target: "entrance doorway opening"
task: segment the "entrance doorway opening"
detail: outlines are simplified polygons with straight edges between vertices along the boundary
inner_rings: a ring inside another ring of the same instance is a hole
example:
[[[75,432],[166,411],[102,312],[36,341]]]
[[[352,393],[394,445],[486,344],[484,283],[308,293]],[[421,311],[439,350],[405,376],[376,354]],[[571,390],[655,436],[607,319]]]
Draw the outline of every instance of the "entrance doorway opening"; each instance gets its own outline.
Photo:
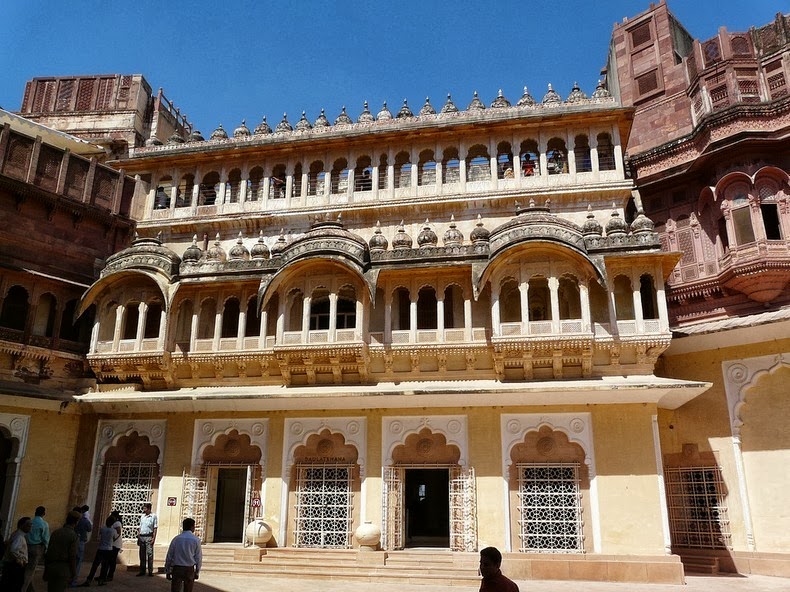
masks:
[[[245,499],[247,483],[247,467],[240,468],[219,468],[217,475],[217,492],[213,542],[239,542],[242,538],[244,529]]]
[[[450,547],[449,468],[407,468],[405,472],[405,503],[406,547]]]

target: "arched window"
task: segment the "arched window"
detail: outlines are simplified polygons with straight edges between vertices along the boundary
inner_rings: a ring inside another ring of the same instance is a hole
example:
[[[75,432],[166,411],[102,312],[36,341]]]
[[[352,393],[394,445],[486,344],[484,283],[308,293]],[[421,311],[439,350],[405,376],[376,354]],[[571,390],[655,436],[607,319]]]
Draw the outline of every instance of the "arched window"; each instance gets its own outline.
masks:
[[[154,210],[167,209],[170,207],[170,202],[173,183],[172,176],[167,175],[160,178],[157,185],[154,202]]]
[[[48,337],[53,337],[53,331],[56,315],[56,299],[52,294],[46,293],[40,297],[36,308],[36,312],[32,330],[33,335]]]
[[[304,296],[301,290],[297,289],[288,294],[288,302],[286,305],[286,331],[298,331],[302,330],[302,320],[304,305]]]
[[[444,149],[442,162],[443,184],[451,184],[460,182],[460,162],[458,149],[453,147]]]
[[[418,293],[417,312],[417,329],[437,329],[437,303],[436,290],[432,287],[427,286],[420,289]]]
[[[560,319],[562,320],[581,319],[581,299],[578,281],[574,276],[564,275],[559,280],[558,296]]]
[[[624,212],[624,218],[625,222],[629,225],[635,220],[638,210],[636,206],[635,201],[633,197],[629,197]]]
[[[646,319],[658,319],[658,309],[657,294],[653,277],[648,274],[643,274],[640,278],[640,294],[643,318]]]
[[[630,278],[620,275],[615,278],[614,283],[615,306],[616,320],[633,320],[635,317],[633,302],[633,291]]]
[[[78,300],[74,299],[67,302],[64,308],[61,316],[61,320],[59,332],[59,336],[61,340],[77,342],[81,340],[80,330],[82,321],[74,322],[74,314],[75,314]]]
[[[576,171],[578,173],[592,171],[591,153],[589,143],[588,136],[581,134],[583,135],[577,135],[574,140],[574,152]]]
[[[760,212],[767,240],[782,240],[782,236],[779,206],[776,196],[776,189],[769,184],[762,184],[757,191],[760,203]]]
[[[121,339],[126,340],[131,340],[136,339],[140,313],[139,306],[139,302],[132,302],[126,304],[123,322],[123,327],[121,335]]]
[[[217,197],[220,180],[219,174],[213,170],[205,175],[199,187],[199,198],[198,205],[205,206],[215,205]]]
[[[395,158],[394,171],[395,188],[407,188],[411,186],[411,166],[410,157],[408,153],[404,151],[397,154]]]
[[[554,137],[549,140],[547,147],[547,167],[549,175],[568,173],[567,155],[567,150],[564,139]]]
[[[303,168],[301,162],[295,164],[294,169],[292,185],[292,197],[301,197],[302,191],[302,180]]]
[[[432,185],[436,183],[436,163],[433,150],[423,150],[419,156],[418,185],[422,186],[427,185]]]
[[[521,322],[522,318],[520,292],[518,284],[514,278],[508,278],[501,283],[499,300],[500,308],[500,321],[504,323],[517,322]]]
[[[352,286],[344,286],[339,290],[338,295],[336,325],[336,329],[352,329],[356,327],[356,292]]]
[[[371,158],[366,155],[358,157],[354,171],[354,191],[370,191],[372,188],[372,173]]]
[[[597,135],[597,151],[599,167],[599,170],[603,171],[614,170],[616,169],[614,154],[614,150],[611,138],[608,133],[601,133]]]
[[[99,332],[99,341],[104,342],[110,342],[114,340],[115,326],[117,315],[118,304],[115,302],[110,302],[106,307],[104,312],[101,316]]]
[[[592,322],[608,325],[610,323],[609,306],[609,299],[607,290],[597,281],[590,281],[588,285],[589,289],[590,308],[591,318]]]
[[[395,290],[393,297],[392,315],[393,313],[392,325],[395,330],[410,330],[410,296],[409,291],[402,287]]]
[[[462,289],[457,285],[453,284],[445,288],[444,295],[444,326],[446,329],[461,328],[464,326],[464,302]]]
[[[324,165],[322,161],[315,161],[311,163],[308,175],[308,196],[319,196],[324,194],[324,186],[325,178]]]
[[[148,310],[147,308],[143,337],[146,339],[151,339],[158,338],[159,336],[162,311],[162,306],[159,302],[148,303]]]
[[[248,186],[246,201],[257,201],[262,198],[264,172],[262,167],[256,166],[249,171]]]
[[[552,320],[552,316],[550,292],[547,278],[542,276],[533,276],[529,281],[528,293],[529,313],[529,319],[531,322],[546,321]]]
[[[755,242],[755,235],[752,223],[751,210],[748,194],[749,189],[743,182],[730,186],[725,193],[730,202],[730,213],[735,234],[735,242],[738,246]]]
[[[284,199],[286,196],[286,168],[284,164],[278,164],[273,167],[270,179],[269,194],[269,199]]]
[[[193,314],[193,304],[191,300],[183,300],[179,306],[175,334],[175,338],[176,344],[188,351],[191,334],[191,329]]]
[[[471,147],[466,157],[467,177],[467,181],[483,181],[490,180],[491,176],[490,157],[486,148],[482,145],[478,144]]]
[[[379,159],[378,174],[378,189],[387,189],[388,185],[388,159],[386,154],[382,154]]]
[[[240,312],[240,304],[238,298],[232,297],[225,301],[223,309],[221,333],[221,338],[233,338],[238,336],[238,324]]]
[[[340,158],[335,161],[331,173],[331,194],[343,194],[347,192],[348,188],[348,179],[349,173],[348,164],[346,159]]]
[[[192,202],[192,195],[195,182],[195,178],[193,174],[184,174],[181,178],[177,191],[176,206],[177,208],[184,207],[190,207]]]
[[[531,139],[521,142],[519,157],[521,165],[523,177],[529,177],[540,174],[540,155],[538,148],[537,141]]]
[[[314,290],[311,296],[310,307],[310,330],[329,330],[330,310],[329,291],[325,288],[319,288]]]
[[[28,312],[28,292],[21,286],[12,286],[3,301],[2,311],[0,313],[0,326],[15,330],[24,331]]]
[[[233,168],[228,175],[228,180],[226,186],[226,192],[225,201],[228,203],[239,203],[239,196],[241,185],[241,171],[237,168]]]
[[[500,142],[497,147],[497,179],[514,178],[513,163],[513,152],[509,142]]]
[[[256,337],[260,336],[260,325],[261,321],[258,314],[257,305],[257,297],[253,296],[248,301],[246,311],[244,335],[246,337]]]
[[[214,333],[216,312],[216,302],[212,297],[202,302],[200,309],[197,339],[210,339],[214,337]]]

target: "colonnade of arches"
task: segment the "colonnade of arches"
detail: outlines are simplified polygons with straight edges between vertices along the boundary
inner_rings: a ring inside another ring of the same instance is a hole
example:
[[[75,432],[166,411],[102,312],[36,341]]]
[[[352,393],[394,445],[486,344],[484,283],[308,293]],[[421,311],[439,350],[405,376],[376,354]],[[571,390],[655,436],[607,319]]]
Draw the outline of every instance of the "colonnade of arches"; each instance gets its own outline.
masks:
[[[252,162],[237,166],[208,170],[203,169],[162,171],[152,179],[153,209],[159,210],[249,202],[289,201],[293,199],[324,198],[385,191],[391,194],[405,194],[418,187],[435,188],[446,185],[456,187],[469,183],[499,181],[555,175],[613,171],[622,168],[619,141],[615,132],[591,130],[587,133],[562,134],[526,139],[497,139],[485,142],[456,146],[415,147],[408,150],[389,149],[385,151],[337,156],[317,155],[296,161],[286,159],[259,164]]]

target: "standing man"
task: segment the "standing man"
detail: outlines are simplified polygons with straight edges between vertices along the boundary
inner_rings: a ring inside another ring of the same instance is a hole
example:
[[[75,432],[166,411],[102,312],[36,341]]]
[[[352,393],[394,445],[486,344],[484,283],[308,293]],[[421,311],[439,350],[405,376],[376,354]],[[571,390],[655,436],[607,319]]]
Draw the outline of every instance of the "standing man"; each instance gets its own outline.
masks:
[[[181,592],[183,584],[183,592],[192,592],[194,580],[198,580],[202,562],[202,552],[200,539],[194,535],[195,520],[191,518],[185,518],[182,525],[184,531],[179,535],[173,538],[168,549],[165,564],[166,578],[171,581],[171,592]]]
[[[76,526],[81,518],[81,513],[77,511],[71,511],[67,516],[64,526],[52,532],[45,557],[45,565],[44,578],[47,582],[48,592],[64,592],[71,582],[77,578],[76,561],[79,543],[79,536],[76,531]]]
[[[113,548],[113,555],[111,559],[106,582],[112,581],[113,579],[117,563],[117,558],[123,547],[122,522],[120,512],[114,509],[110,516],[112,516],[114,520],[112,527],[115,531],[112,544]]]
[[[48,524],[44,519],[46,512],[45,507],[41,506],[36,508],[30,531],[27,535],[28,555],[28,561],[25,571],[24,582],[22,588],[23,592],[34,592],[32,581],[35,570],[38,564],[43,563],[43,559],[46,552],[50,537],[50,532]]]
[[[32,524],[30,517],[23,517],[18,520],[17,529],[11,536],[8,541],[3,556],[3,566],[2,575],[0,578],[0,589],[4,592],[20,592],[24,581],[25,569],[28,559],[28,552],[26,536],[30,531]]]
[[[89,508],[88,504],[83,506],[73,508],[77,513],[81,515],[75,529],[78,535],[79,540],[76,563],[76,571],[75,578],[71,583],[74,587],[78,584],[77,580],[84,557],[85,547],[89,537],[89,534],[92,530],[92,523],[90,519]]]
[[[517,584],[502,574],[500,569],[502,558],[500,551],[494,547],[486,547],[480,551],[479,571],[482,578],[481,584],[479,592],[520,592]]]
[[[158,526],[158,520],[156,515],[151,512],[152,508],[152,503],[144,503],[144,512],[140,519],[140,525],[138,539],[140,567],[137,577],[146,575],[146,565],[147,563],[148,576],[153,576],[153,552]]]

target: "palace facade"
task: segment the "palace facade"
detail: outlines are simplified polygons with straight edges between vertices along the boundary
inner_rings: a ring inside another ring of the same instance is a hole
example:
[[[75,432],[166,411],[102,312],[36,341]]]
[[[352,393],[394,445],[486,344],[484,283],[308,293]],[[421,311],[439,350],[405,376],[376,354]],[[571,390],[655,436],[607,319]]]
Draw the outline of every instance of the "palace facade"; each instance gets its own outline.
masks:
[[[6,459],[2,500],[4,523],[40,504],[54,509],[87,502],[98,517],[120,507],[127,539],[133,539],[142,501],[155,504],[164,541],[178,533],[181,517],[193,516],[204,542],[247,543],[247,525],[257,518],[271,533],[267,548],[357,549],[365,531],[380,529],[380,550],[439,548],[462,554],[493,544],[506,552],[509,574],[517,578],[566,578],[681,583],[685,566],[790,575],[782,461],[787,460],[782,379],[787,376],[790,233],[787,135],[790,100],[775,77],[789,75],[788,16],[746,34],[721,33],[707,43],[693,40],[662,3],[615,27],[605,79],[588,97],[579,87],[509,100],[502,91],[485,104],[480,97],[370,110],[271,123],[202,135],[140,76],[35,79],[28,83],[20,117],[9,115],[0,137],[0,194],[6,227],[2,252],[0,443]],[[84,138],[65,141],[41,122]]]

